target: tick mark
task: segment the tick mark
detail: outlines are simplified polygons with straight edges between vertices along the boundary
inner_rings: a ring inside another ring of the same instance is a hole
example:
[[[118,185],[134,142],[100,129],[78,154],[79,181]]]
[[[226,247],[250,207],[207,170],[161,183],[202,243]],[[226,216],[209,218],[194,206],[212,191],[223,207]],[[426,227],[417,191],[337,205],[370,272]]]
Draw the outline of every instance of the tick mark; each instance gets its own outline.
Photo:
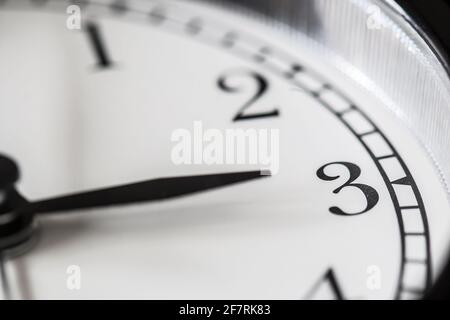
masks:
[[[31,1],[34,5],[41,6],[45,4],[47,4],[45,3],[49,1],[47,0],[31,0]]]
[[[230,48],[234,46],[238,37],[236,33],[232,32],[227,32],[229,33],[226,33],[222,40],[222,45],[227,48]]]
[[[378,161],[392,158],[396,157],[396,155],[394,154],[389,154],[391,155],[379,156],[381,157],[376,157],[376,161],[377,159]]]
[[[267,47],[262,47],[259,51],[254,57],[254,58],[257,62],[262,63],[266,61],[267,56],[271,53],[271,49]]]
[[[410,177],[406,176],[404,177],[391,182],[391,184],[406,185],[410,185],[412,184],[411,179]]]
[[[416,209],[420,209],[420,207],[416,205],[412,205],[414,206],[402,206],[401,205],[400,210],[407,210]]]
[[[285,73],[286,78],[291,79],[293,79],[296,75],[297,74],[303,71],[303,67],[299,64],[295,63],[290,66],[290,70],[289,71]]]
[[[72,0],[71,3],[75,4],[73,5],[78,5],[80,7],[84,7],[88,5],[89,4],[89,0]],[[43,0],[39,0],[41,1]],[[44,0],[46,1],[48,0]]]
[[[110,4],[110,9],[114,12],[118,14],[122,14],[126,12],[128,9],[125,1],[123,0],[116,0]]]
[[[166,18],[165,11],[163,8],[159,7],[154,7],[149,13],[149,18],[152,24],[158,25],[162,23]]]
[[[191,20],[186,24],[186,28],[187,32],[193,35],[195,35],[201,32],[203,23],[202,22],[199,18],[195,18]]]

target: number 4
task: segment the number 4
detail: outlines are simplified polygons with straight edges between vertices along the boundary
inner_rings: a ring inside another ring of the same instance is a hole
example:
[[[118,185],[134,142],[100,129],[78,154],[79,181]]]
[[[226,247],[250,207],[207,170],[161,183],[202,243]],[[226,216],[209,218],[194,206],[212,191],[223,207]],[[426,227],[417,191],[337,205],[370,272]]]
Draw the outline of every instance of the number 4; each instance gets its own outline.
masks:
[[[331,298],[335,300],[343,300],[345,299],[333,269],[329,268],[325,273],[317,282],[306,296],[307,299],[312,299],[325,300],[324,296]]]

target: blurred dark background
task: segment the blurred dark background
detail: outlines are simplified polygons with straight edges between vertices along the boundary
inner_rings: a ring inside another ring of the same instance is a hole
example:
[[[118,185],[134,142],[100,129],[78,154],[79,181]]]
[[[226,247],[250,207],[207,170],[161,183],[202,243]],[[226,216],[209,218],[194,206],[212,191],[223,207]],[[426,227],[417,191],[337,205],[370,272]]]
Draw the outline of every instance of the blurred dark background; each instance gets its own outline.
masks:
[[[410,13],[417,21],[421,22],[421,27],[436,40],[440,46],[444,49],[448,64],[450,64],[449,56],[450,58],[450,0],[394,0],[398,3]]]
[[[420,23],[422,28],[430,35],[432,40],[438,44],[442,49],[443,57],[446,61],[448,67],[450,63],[450,0],[396,0],[396,2],[406,9],[409,13],[412,16]],[[438,279],[434,288],[433,287],[426,297],[429,299],[441,299],[450,300],[450,260],[449,260],[443,272]]]

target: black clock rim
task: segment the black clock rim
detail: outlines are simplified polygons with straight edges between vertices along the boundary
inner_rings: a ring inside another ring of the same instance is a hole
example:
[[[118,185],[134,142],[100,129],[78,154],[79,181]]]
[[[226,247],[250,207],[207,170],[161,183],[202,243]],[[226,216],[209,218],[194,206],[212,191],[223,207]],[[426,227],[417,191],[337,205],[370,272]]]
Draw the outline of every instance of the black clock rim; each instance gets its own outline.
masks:
[[[450,79],[450,0],[395,0],[414,21],[416,29],[425,39],[436,54],[445,68]],[[450,300],[450,251],[448,254],[448,260],[444,268],[438,277],[436,282],[429,292],[425,295],[425,299],[436,300]]]
[[[413,26],[416,30],[424,39],[436,55],[446,70],[450,79],[450,0],[393,0],[402,7],[409,17],[411,17],[413,22]]]

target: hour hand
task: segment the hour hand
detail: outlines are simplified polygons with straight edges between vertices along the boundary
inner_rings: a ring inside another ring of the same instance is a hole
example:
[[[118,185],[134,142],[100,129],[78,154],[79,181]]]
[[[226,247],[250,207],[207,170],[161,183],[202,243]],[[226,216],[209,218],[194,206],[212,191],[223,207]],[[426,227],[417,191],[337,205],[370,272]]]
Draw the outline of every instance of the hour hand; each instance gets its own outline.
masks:
[[[188,195],[199,192],[234,184],[267,176],[262,174],[261,171],[249,171],[247,172],[240,172],[217,174],[202,175],[162,178],[107,188],[58,197],[31,203],[32,212],[45,214],[48,213],[69,211],[81,209],[120,205],[142,202],[148,202],[168,199]]]

